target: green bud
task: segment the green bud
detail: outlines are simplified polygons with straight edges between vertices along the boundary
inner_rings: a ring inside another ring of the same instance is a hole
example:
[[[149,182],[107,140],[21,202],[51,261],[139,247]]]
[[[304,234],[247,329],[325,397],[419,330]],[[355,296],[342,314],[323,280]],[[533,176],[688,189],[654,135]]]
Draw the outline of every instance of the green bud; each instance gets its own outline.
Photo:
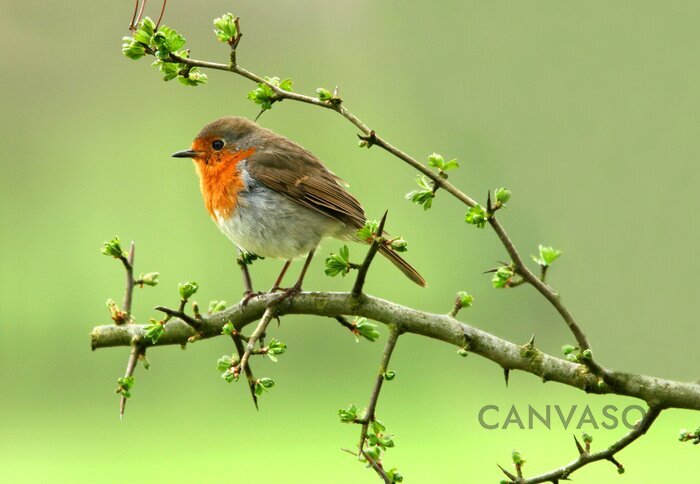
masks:
[[[514,274],[514,272],[512,268],[508,266],[504,266],[499,268],[494,274],[491,281],[494,288],[503,288],[507,287],[510,281]]]
[[[186,301],[193,295],[197,292],[198,288],[198,284],[196,282],[188,281],[189,282],[180,283],[178,286],[181,300]]]
[[[564,355],[568,355],[578,350],[578,347],[575,347],[571,345],[567,344],[562,346],[562,351]]]
[[[357,408],[353,403],[346,409],[339,409],[338,414],[342,422],[347,423],[354,422],[357,417]]]
[[[278,362],[276,356],[283,354],[287,350],[287,345],[273,338],[268,345],[265,354],[274,362]]]
[[[242,251],[238,258],[239,264],[251,265],[254,261],[259,259],[261,260],[265,258],[254,254],[246,251]]]
[[[391,242],[391,247],[394,251],[399,252],[405,252],[409,249],[407,247],[408,245],[407,241],[401,238],[397,239],[396,239]]]
[[[583,433],[582,436],[583,441],[587,444],[591,444],[593,440],[593,436],[587,433]]]
[[[254,387],[254,391],[257,396],[261,396],[263,392],[267,391],[274,386],[274,381],[270,378],[265,377],[259,379],[255,381]]]
[[[211,315],[212,314],[222,311],[226,309],[226,301],[220,301],[214,300],[209,302],[208,311]]]
[[[578,363],[579,361],[578,356],[575,354],[571,353],[566,355],[566,359],[571,362]]]
[[[525,462],[520,452],[516,450],[515,449],[512,453],[512,460],[515,465],[519,465],[522,466]]]
[[[459,348],[457,352],[460,356],[465,357],[467,357],[469,353],[467,349],[465,348]]]
[[[238,35],[235,16],[231,13],[227,13],[213,20],[213,23],[216,28],[214,32],[220,42],[232,43]]]
[[[233,366],[233,360],[231,356],[225,355],[223,356],[217,360],[217,369],[219,372],[223,372],[227,370]]]
[[[403,476],[397,471],[399,470],[395,468],[392,468],[387,472],[387,476],[390,482],[393,483],[399,483],[403,482]]]
[[[316,92],[318,94],[318,98],[320,101],[327,102],[331,101],[333,99],[333,95],[329,90],[322,88],[318,88],[317,87]]]
[[[233,323],[231,322],[227,322],[222,328],[222,334],[225,335],[230,336],[236,333],[236,331]]]
[[[625,469],[624,467],[620,465],[617,469],[618,474],[620,474],[621,475],[625,473]]]
[[[395,371],[391,370],[389,370],[385,372],[383,376],[385,380],[390,381],[394,379],[396,375]]]
[[[374,238],[380,234],[377,233],[379,224],[377,221],[371,220],[367,220],[361,229],[359,229],[355,232],[360,239],[369,243],[373,242]]]
[[[114,391],[118,394],[120,394],[125,398],[129,398],[132,396],[130,391],[133,386],[135,382],[133,375],[128,377],[121,377],[117,379],[117,387]]]
[[[581,358],[585,360],[588,360],[592,359],[592,353],[590,349],[585,349],[581,354]]]
[[[511,191],[506,188],[497,188],[495,191],[496,206],[502,206],[506,204],[510,200],[511,196]]]
[[[474,301],[474,297],[466,292],[464,291],[459,291],[457,295],[457,299],[456,303],[459,308],[466,308],[471,307]]]
[[[489,216],[485,209],[480,205],[478,204],[473,207],[470,207],[465,216],[465,222],[476,226],[479,228],[483,228],[488,220]]]
[[[118,325],[121,325],[127,322],[128,316],[126,312],[120,310],[116,303],[111,299],[107,299],[106,305],[109,310],[111,319]]]
[[[101,250],[102,254],[116,258],[122,258],[126,259],[128,255],[121,247],[119,238],[116,236],[108,242],[104,242]]]
[[[232,366],[224,370],[221,376],[227,383],[230,383],[236,379],[236,374]]]
[[[434,153],[429,156],[428,161],[429,166],[433,167],[440,168],[444,165],[444,159],[442,155],[435,153]]]
[[[133,38],[129,37],[123,37],[122,51],[123,55],[130,59],[134,60],[138,60],[146,55],[146,51],[144,46]]]
[[[152,272],[145,274],[141,274],[138,279],[138,281],[141,285],[156,286],[158,283],[159,272]]]

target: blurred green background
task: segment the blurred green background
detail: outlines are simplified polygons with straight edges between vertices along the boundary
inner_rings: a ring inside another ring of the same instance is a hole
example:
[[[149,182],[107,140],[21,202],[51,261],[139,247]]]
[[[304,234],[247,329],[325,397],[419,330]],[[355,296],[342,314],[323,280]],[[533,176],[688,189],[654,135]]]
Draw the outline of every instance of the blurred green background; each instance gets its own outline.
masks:
[[[110,322],[104,300],[122,297],[122,268],[99,253],[100,243],[116,234],[137,241],[136,271],[161,271],[161,285],[135,294],[135,316],[144,323],[156,304],[177,304],[176,283],[195,279],[202,286],[197,300],[239,300],[242,288],[232,246],[207,217],[191,163],[168,156],[187,147],[203,123],[227,114],[255,117],[258,109],[244,97],[253,84],[225,73],[209,72],[209,84],[195,89],[164,82],[148,62],[124,59],[119,48],[133,8],[132,2],[14,2],[1,0],[0,43],[4,48],[1,121],[0,340],[0,482],[179,482],[265,479],[272,482],[376,482],[375,476],[339,449],[355,445],[359,429],[339,423],[336,410],[351,403],[366,405],[383,342],[358,344],[331,319],[288,316],[272,333],[290,346],[278,364],[256,360],[256,373],[273,377],[278,384],[255,411],[242,384],[225,385],[215,370],[216,358],[232,349],[224,338],[180,348],[152,349],[150,371],[140,369],[124,422],[119,421],[114,386],[126,363],[128,348],[90,351],[88,333],[94,325]],[[700,82],[697,2],[419,2],[211,1],[170,2],[164,21],[184,34],[194,57],[225,62],[228,49],[213,36],[211,19],[229,10],[241,16],[243,33],[238,62],[257,73],[292,78],[299,93],[337,85],[348,108],[396,145],[422,160],[435,150],[463,164],[450,179],[478,200],[496,186],[508,186],[515,195],[501,218],[522,252],[529,255],[541,241],[564,250],[549,279],[584,326],[600,361],[613,368],[682,380],[698,379],[697,246],[700,229],[693,207],[697,205]],[[556,355],[572,338],[553,310],[531,287],[496,292],[482,272],[506,256],[493,233],[463,224],[464,207],[441,192],[428,213],[402,199],[414,186],[415,171],[378,149],[358,150],[354,129],[338,115],[286,101],[261,117],[261,124],[302,143],[348,181],[372,218],[390,209],[388,228],[411,242],[407,257],[429,280],[429,290],[417,289],[383,260],[374,267],[367,288],[373,294],[429,311],[447,312],[458,289],[473,292],[477,305],[461,314],[463,320],[513,341],[524,342],[534,333],[541,348]],[[526,475],[545,471],[574,459],[573,428],[483,430],[476,418],[482,405],[532,407],[628,405],[631,399],[591,396],[517,372],[506,389],[498,367],[473,355],[463,360],[444,344],[407,335],[401,340],[391,366],[398,374],[381,395],[378,414],[396,436],[397,448],[388,453],[385,464],[398,467],[408,482],[499,482],[497,462],[508,467],[513,447],[527,458]],[[687,482],[699,449],[676,442],[678,429],[700,424],[698,413],[668,410],[647,437],[618,456],[628,471],[621,478],[607,462],[577,472],[576,482]],[[310,290],[348,290],[352,280],[323,276],[322,255],[314,262],[305,287]],[[252,268],[259,289],[270,286],[281,262],[267,260]],[[596,449],[627,431],[592,430]],[[320,249],[323,256],[341,245],[330,240]],[[157,18],[159,2],[149,2],[148,14]],[[365,250],[351,246],[351,256],[360,257]]]

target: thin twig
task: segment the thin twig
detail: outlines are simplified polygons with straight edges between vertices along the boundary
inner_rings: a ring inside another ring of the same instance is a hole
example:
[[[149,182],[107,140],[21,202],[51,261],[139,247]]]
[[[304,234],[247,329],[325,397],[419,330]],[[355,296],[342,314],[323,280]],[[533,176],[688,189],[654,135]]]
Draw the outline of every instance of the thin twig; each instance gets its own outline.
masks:
[[[141,348],[138,344],[134,344],[132,347],[125,371],[125,379],[133,376],[138,360],[140,356],[145,355],[145,349]],[[122,394],[120,398],[120,402],[119,411],[120,420],[123,419],[127,397]]]
[[[264,334],[267,327],[276,314],[276,306],[272,303],[266,310],[259,322],[256,328],[248,340],[243,354],[237,367],[238,367],[239,371],[248,367],[248,361],[255,346],[258,341]]]
[[[176,317],[180,319],[186,323],[190,326],[197,332],[201,332],[203,328],[203,324],[202,320],[199,320],[188,315],[184,311],[184,305],[181,301],[181,305],[179,310],[174,310],[170,308],[163,306],[156,306],[154,309],[162,312],[166,314],[169,318]]]
[[[548,482],[556,482],[559,480],[566,480],[575,471],[591,463],[602,460],[607,460],[613,463],[619,470],[623,466],[615,459],[615,455],[629,445],[646,433],[658,417],[661,411],[659,407],[651,406],[643,417],[630,432],[604,450],[592,454],[585,452],[581,453],[579,448],[579,455],[576,460],[564,466],[544,474],[534,477],[517,481],[513,481],[519,484],[534,484]]]
[[[256,409],[258,409],[258,403],[257,396],[255,393],[255,378],[250,365],[246,365],[243,369],[245,374],[249,389]],[[242,340],[243,337],[240,333],[236,332],[231,334],[231,337],[234,343],[240,362],[245,352],[245,347]]]
[[[125,267],[126,277],[125,290],[122,308],[123,311],[126,315],[126,321],[127,323],[131,321],[131,315],[133,294],[135,283],[133,273],[133,269],[135,253],[135,245],[133,240],[130,245],[130,249],[127,258],[119,257]]]
[[[383,353],[377,377],[371,394],[369,403],[365,414],[361,420],[362,426],[360,438],[358,447],[359,451],[363,451],[368,431],[369,426],[375,419],[376,408],[380,392],[385,378],[384,377],[391,357],[399,336],[399,328],[393,325],[390,329]]]
[[[383,231],[388,213],[386,210],[377,228],[376,234],[373,234],[374,239],[369,249],[362,265],[359,267],[355,282],[351,293],[355,297],[359,297],[362,292],[368,270],[376,254],[379,249],[380,245],[384,243]]]
[[[155,31],[157,31],[160,25],[160,23],[163,17],[167,2],[167,0],[163,0],[161,11],[155,26]]]

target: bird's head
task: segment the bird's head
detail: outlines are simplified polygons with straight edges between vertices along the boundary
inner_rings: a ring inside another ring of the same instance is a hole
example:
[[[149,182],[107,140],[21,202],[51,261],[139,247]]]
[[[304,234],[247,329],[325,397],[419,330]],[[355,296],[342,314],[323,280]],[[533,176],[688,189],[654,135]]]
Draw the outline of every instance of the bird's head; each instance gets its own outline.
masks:
[[[246,118],[230,116],[218,119],[205,126],[196,137],[189,149],[176,152],[171,156],[178,158],[191,158],[195,163],[200,174],[208,172],[218,172],[237,163],[255,150],[254,135],[259,129],[256,124]]]

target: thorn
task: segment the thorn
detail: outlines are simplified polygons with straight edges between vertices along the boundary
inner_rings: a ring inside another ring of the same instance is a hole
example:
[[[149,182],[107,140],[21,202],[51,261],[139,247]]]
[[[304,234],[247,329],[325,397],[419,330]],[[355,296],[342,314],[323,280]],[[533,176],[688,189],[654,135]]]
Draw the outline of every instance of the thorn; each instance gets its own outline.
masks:
[[[254,121],[257,122],[257,121],[262,114],[263,114],[265,110],[263,110],[265,109],[261,110],[255,118]]]
[[[584,449],[581,445],[576,436],[574,434],[574,438],[576,446],[578,451],[581,456],[585,455],[586,453]]]
[[[493,210],[491,198],[491,193],[490,188],[487,193],[487,213],[492,213]]]
[[[378,232],[377,236],[381,238],[383,231],[388,213],[388,210],[386,210],[382,217],[378,226],[377,232]]]
[[[503,370],[504,374],[505,382],[506,387],[508,387],[509,378],[510,370],[509,368],[505,368],[504,366]]]
[[[123,421],[124,413],[125,412],[126,398],[123,396],[121,396],[120,400],[120,404],[119,415],[120,421]]]
[[[532,346],[534,347],[535,340],[535,336],[534,333],[529,341],[528,340],[527,346]]]
[[[501,466],[497,464],[498,466],[501,470],[507,477],[513,481],[517,481],[517,477],[513,474],[508,471]]]

